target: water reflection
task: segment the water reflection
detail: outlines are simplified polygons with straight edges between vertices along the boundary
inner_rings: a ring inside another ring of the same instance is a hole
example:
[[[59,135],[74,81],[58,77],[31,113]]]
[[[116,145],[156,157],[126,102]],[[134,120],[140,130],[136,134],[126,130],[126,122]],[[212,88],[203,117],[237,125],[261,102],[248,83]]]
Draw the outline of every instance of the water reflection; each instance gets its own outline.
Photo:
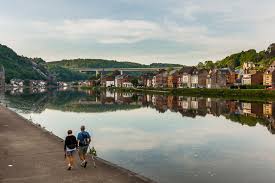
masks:
[[[184,117],[189,117],[194,118],[198,116],[203,117],[207,115],[219,116],[223,116],[233,122],[237,122],[243,125],[254,126],[260,124],[266,127],[271,134],[275,134],[275,102],[251,102],[236,100],[226,100],[218,98],[203,98],[183,96],[171,96],[148,94],[120,93],[109,91],[101,91],[101,92],[90,90],[79,91],[65,88],[57,90],[48,91],[44,89],[40,91],[36,90],[27,90],[20,92],[12,90],[4,94],[0,94],[0,100],[8,104],[10,107],[23,113],[42,113],[46,108],[64,111],[91,113],[106,112],[121,110],[131,110],[146,107],[152,108],[163,114],[168,111],[179,113]]]

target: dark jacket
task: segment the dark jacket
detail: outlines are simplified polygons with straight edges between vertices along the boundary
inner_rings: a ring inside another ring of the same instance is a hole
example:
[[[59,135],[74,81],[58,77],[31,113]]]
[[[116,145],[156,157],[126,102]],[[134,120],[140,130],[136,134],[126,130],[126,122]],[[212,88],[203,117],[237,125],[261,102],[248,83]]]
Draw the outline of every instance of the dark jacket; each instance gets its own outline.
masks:
[[[65,140],[64,146],[64,150],[66,150],[66,148],[73,149],[77,147],[77,141],[75,136],[73,135],[69,136],[67,136]]]

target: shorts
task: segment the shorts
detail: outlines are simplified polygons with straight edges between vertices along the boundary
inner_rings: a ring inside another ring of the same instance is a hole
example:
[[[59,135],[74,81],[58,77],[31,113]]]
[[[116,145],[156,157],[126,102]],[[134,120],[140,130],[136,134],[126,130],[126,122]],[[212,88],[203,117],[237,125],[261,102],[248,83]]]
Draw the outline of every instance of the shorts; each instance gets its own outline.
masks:
[[[79,146],[79,154],[83,154],[83,155],[87,153],[88,147],[89,146]]]
[[[69,156],[73,156],[75,154],[76,150],[77,149],[67,149],[66,151],[66,155]]]

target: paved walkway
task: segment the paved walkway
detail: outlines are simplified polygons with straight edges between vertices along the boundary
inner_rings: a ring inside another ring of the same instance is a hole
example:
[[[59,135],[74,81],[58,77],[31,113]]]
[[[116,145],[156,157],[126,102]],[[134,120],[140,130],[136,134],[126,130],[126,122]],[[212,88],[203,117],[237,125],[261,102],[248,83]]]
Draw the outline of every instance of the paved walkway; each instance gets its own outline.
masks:
[[[101,183],[145,183],[150,181],[122,168],[117,167],[103,160],[98,159],[96,162],[98,168],[93,168],[90,163],[86,169],[79,166],[75,167],[72,171],[66,171],[66,164],[64,160],[63,143],[60,139],[39,128],[28,122],[20,116],[4,107],[0,106],[0,182],[3,183],[50,183],[69,182],[80,183],[84,182]]]

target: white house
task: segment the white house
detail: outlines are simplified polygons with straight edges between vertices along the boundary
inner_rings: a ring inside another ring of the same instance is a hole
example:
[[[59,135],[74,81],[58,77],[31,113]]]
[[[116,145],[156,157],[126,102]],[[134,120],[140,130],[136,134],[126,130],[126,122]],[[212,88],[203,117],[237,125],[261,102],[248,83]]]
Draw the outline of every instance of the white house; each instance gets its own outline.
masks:
[[[127,88],[132,88],[133,86],[134,85],[130,82],[123,82],[122,85],[122,87]]]

